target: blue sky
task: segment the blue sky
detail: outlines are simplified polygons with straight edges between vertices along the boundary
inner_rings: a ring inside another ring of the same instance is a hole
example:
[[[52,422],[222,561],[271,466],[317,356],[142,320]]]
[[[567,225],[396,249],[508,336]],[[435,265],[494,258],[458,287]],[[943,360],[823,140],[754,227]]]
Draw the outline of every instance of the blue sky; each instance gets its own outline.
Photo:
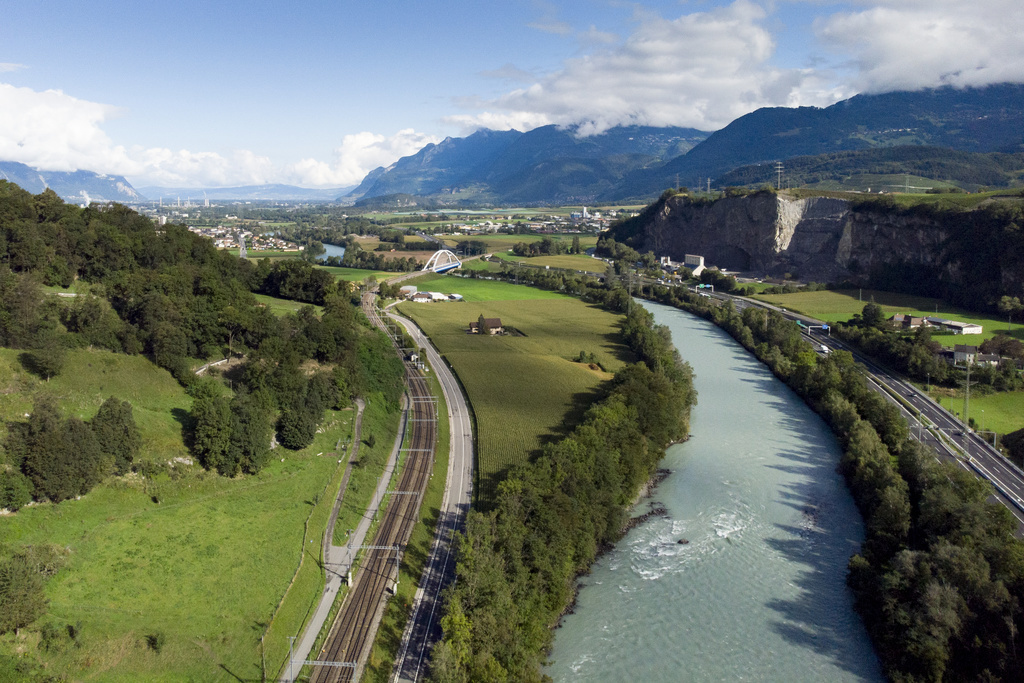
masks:
[[[1016,0],[849,0],[621,2],[617,0],[510,0],[500,3],[431,0],[378,2],[180,1],[173,3],[119,0],[7,0],[0,23],[0,158],[52,170],[85,169],[126,176],[134,185],[216,186],[276,182],[313,186],[355,185],[366,172],[449,135],[462,136],[479,127],[528,129],[537,125],[581,123],[593,135],[618,124],[678,125],[713,130],[761,106],[827,105],[860,92],[1024,80],[1024,4]]]

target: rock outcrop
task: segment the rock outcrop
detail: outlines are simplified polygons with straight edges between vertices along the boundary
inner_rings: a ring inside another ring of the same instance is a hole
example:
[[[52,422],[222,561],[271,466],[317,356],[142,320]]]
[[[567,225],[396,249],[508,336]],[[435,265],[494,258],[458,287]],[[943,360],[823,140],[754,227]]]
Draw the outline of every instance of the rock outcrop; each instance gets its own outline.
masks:
[[[876,212],[853,211],[848,200],[821,197],[794,199],[768,192],[760,192],[752,195],[725,198],[712,202],[694,202],[683,196],[670,197],[661,204],[651,220],[642,227],[642,240],[632,239],[633,247],[682,261],[685,254],[703,255],[708,263],[730,270],[775,276],[791,273],[805,279],[832,281],[865,279],[875,268],[909,263],[945,268],[944,246],[947,236],[945,230],[926,218]]]

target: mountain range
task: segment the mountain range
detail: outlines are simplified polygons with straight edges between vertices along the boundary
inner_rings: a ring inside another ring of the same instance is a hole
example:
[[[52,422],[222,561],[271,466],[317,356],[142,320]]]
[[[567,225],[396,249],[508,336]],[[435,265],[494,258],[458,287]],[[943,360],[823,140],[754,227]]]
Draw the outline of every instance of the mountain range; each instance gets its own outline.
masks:
[[[544,126],[527,132],[482,130],[461,138],[448,138],[368,173],[355,189],[310,189],[281,184],[222,188],[143,187],[137,192],[123,177],[84,172],[43,172],[15,162],[0,162],[0,179],[8,179],[37,194],[48,186],[69,202],[102,201],[137,202],[160,197],[248,201],[333,201],[360,206],[446,207],[483,205],[532,205],[648,201],[669,187],[683,185],[695,187],[760,184],[771,180],[775,161],[785,162],[789,179],[802,184],[831,181],[841,175],[908,174],[952,182],[970,190],[974,186],[1020,185],[1024,180],[1019,154],[1024,153],[1024,84],[1002,84],[976,88],[942,88],[917,91],[859,95],[827,107],[763,108],[741,117],[715,133],[680,127],[623,126],[587,136],[577,127]],[[866,183],[888,182],[892,179],[867,178]]]
[[[784,161],[794,157],[920,145],[973,153],[1024,153],[1024,84],[1002,84],[976,88],[957,89],[949,87],[917,91],[859,95],[828,107],[763,108],[741,117],[715,133],[679,128],[618,127],[596,136],[582,137],[575,128],[542,127],[525,133],[480,131],[465,138],[449,138],[369,174],[357,189],[341,200],[377,198],[375,205],[384,205],[388,196],[402,194],[403,204],[409,206],[409,195],[429,198],[440,204],[491,202],[499,204],[647,200],[675,185],[720,186],[723,175],[743,166]],[[984,162],[989,168],[985,182],[993,181],[992,163]],[[890,164],[890,172],[908,172],[898,164]],[[1006,182],[1013,182],[1012,174],[1002,175]]]
[[[631,126],[613,128],[599,135],[580,136],[576,128],[560,128],[552,125],[537,128],[527,132],[482,130],[464,138],[448,138],[437,144],[429,144],[413,155],[402,158],[390,166],[373,170],[356,189],[340,200],[364,200],[398,194],[437,198],[450,204],[483,202],[516,203],[568,203],[592,200],[596,195],[612,191],[631,172],[657,166],[689,150],[708,136],[707,132],[688,128]]]

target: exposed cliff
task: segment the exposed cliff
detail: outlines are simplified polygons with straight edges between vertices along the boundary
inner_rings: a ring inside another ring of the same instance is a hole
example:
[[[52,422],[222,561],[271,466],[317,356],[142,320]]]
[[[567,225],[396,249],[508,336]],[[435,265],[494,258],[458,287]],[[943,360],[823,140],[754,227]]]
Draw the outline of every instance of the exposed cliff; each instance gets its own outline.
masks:
[[[612,230],[612,236],[643,252],[649,250],[682,261],[685,254],[703,255],[708,264],[759,275],[797,274],[804,279],[837,282],[844,280],[961,299],[969,295],[977,305],[987,305],[1000,294],[1022,295],[1024,240],[1017,225],[1024,225],[1020,204],[988,207],[982,210],[962,211],[923,207],[904,209],[878,202],[852,203],[846,200],[821,197],[796,199],[766,191],[707,202],[679,195],[662,199],[639,217]]]

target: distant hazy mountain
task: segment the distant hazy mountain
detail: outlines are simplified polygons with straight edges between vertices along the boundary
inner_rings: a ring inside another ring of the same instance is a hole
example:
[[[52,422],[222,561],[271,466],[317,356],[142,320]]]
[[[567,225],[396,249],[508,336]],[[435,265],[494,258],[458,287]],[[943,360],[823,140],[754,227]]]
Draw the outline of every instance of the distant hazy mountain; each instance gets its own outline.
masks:
[[[415,154],[402,158],[387,168],[374,169],[346,199],[367,199],[392,195],[412,195],[435,198],[444,203],[495,201],[503,203],[558,203],[593,200],[597,195],[609,191],[630,171],[658,165],[689,149],[707,136],[706,132],[686,128],[618,127],[598,135],[578,137],[575,129],[546,126],[526,132],[481,130],[465,138],[448,138],[440,143],[428,145]]]
[[[15,183],[27,191],[37,195],[49,187],[67,202],[76,203],[116,201],[124,203],[141,201],[145,199],[124,177],[104,175],[82,170],[71,172],[37,170],[21,163],[0,161],[0,178]]]
[[[194,201],[206,199],[222,201],[333,201],[339,195],[349,191],[351,187],[341,188],[313,189],[281,184],[267,184],[224,188],[177,188],[153,186],[140,188],[140,191],[152,200],[163,198],[165,202],[175,200],[179,197],[183,199],[188,198]]]
[[[740,166],[783,160],[793,157],[890,146],[921,144],[974,152],[1024,152],[1024,84],[1001,84],[978,88],[945,88],[871,95],[859,95],[826,108],[763,108],[739,118],[686,153],[659,167],[634,172],[619,186],[605,195],[605,200],[652,196],[675,184],[691,186],[704,185],[709,176],[715,186],[719,176]]]

